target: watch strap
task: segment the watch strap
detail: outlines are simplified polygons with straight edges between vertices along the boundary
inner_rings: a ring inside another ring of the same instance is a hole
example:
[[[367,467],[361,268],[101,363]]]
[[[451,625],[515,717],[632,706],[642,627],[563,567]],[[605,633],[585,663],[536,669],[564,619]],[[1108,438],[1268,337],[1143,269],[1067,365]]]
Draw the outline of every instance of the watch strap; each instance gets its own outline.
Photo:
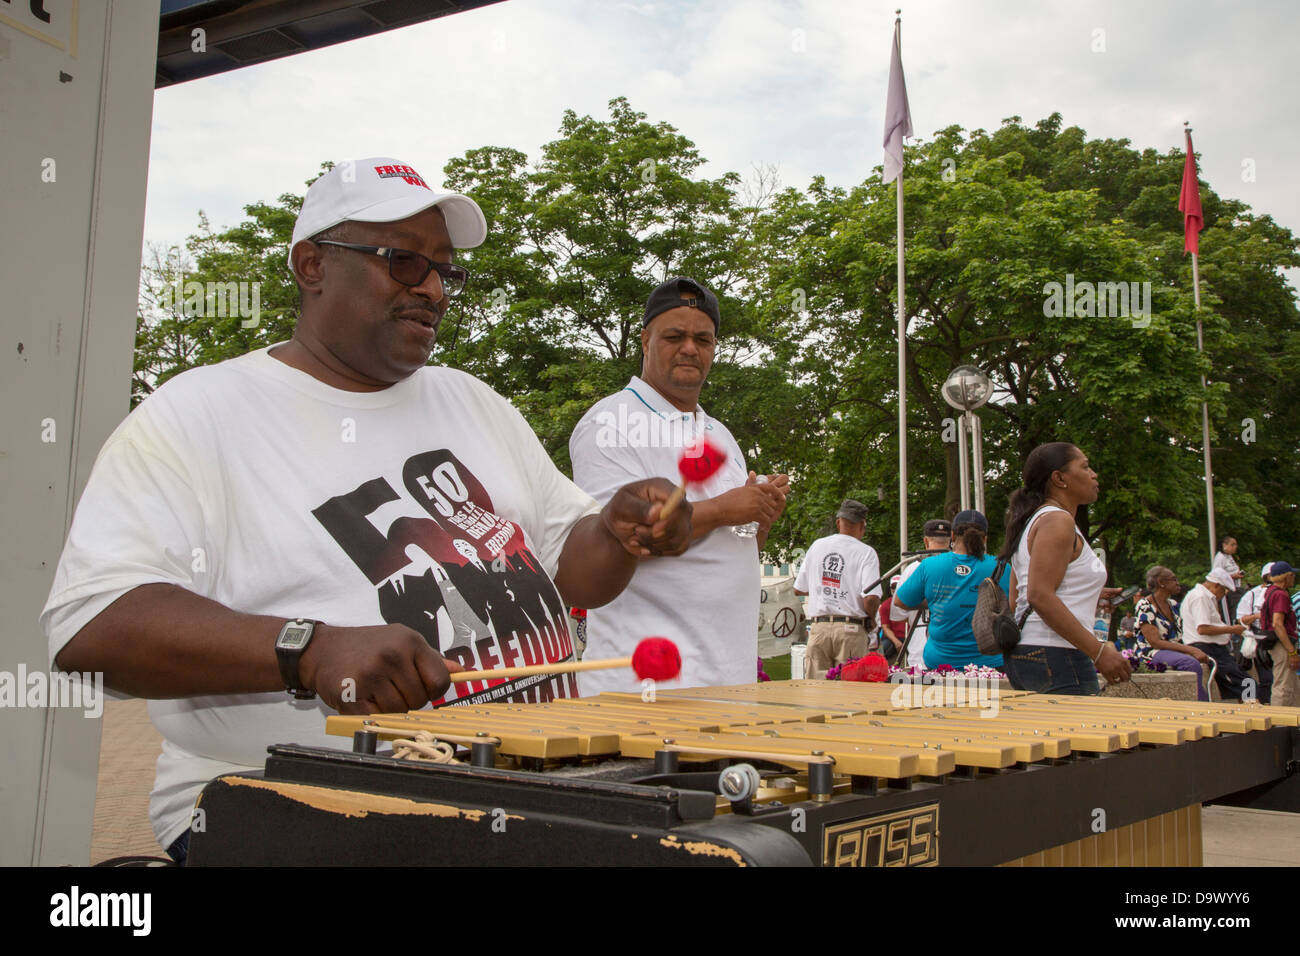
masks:
[[[300,677],[299,662],[320,622],[311,619],[297,618],[287,622],[282,627],[276,642],[276,654],[281,676],[287,691],[297,699],[315,699],[315,692],[304,687]],[[296,648],[283,648],[280,642],[289,628],[311,627],[311,631],[308,635],[307,641],[301,646]]]

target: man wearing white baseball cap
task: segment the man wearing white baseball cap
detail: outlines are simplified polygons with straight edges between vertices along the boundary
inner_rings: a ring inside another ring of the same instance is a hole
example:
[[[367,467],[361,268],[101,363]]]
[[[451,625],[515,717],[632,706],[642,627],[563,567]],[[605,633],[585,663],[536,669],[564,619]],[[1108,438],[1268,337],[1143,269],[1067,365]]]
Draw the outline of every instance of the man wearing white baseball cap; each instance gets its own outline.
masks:
[[[1221,568],[1215,568],[1207,574],[1204,581],[1192,588],[1184,598],[1180,612],[1183,622],[1183,643],[1196,646],[1216,662],[1215,678],[1223,700],[1241,700],[1244,677],[1233,656],[1230,645],[1231,636],[1243,634],[1245,627],[1240,624],[1226,625],[1219,612],[1218,603],[1236,583],[1231,575]]]
[[[63,671],[102,672],[108,688],[150,700],[150,717],[165,739],[149,810],[156,837],[176,860],[186,857],[192,808],[203,785],[218,774],[261,769],[268,744],[338,745],[323,733],[327,714],[405,711],[427,705],[579,696],[575,674],[450,684],[450,672],[561,662],[574,656],[566,621],[567,606],[598,607],[624,589],[641,555],[681,553],[690,539],[690,505],[656,520],[673,486],[662,478],[624,485],[603,508],[560,473],[520,414],[503,398],[465,372],[427,365],[442,317],[469,277],[452,255],[485,240],[485,217],[467,196],[434,192],[414,168],[390,157],[341,163],[310,186],[293,234],[289,259],[303,302],[293,339],[172,378],[137,407],[107,440],[81,498],[41,621],[55,665]]]

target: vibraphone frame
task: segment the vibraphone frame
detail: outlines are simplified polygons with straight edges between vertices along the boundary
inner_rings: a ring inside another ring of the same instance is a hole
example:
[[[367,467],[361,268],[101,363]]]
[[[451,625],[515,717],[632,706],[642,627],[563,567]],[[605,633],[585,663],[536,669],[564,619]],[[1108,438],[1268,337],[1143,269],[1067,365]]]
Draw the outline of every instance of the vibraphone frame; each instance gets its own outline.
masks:
[[[730,761],[690,765],[666,750],[605,777],[563,775],[490,766],[493,755],[479,748],[478,766],[399,761],[387,756],[289,745],[272,747],[263,773],[222,776],[201,795],[204,829],[191,835],[191,865],[838,865],[988,865],[1016,863],[1196,865],[1200,863],[1200,806],[1204,801],[1300,812],[1300,731],[1293,725],[1223,734],[1172,746],[1143,745],[1111,753],[1088,753],[988,770],[965,766],[941,776],[898,779],[852,776],[829,790],[810,776],[808,799],[776,805],[740,801],[718,813],[718,770]],[[1096,832],[1100,809],[1105,833]]]

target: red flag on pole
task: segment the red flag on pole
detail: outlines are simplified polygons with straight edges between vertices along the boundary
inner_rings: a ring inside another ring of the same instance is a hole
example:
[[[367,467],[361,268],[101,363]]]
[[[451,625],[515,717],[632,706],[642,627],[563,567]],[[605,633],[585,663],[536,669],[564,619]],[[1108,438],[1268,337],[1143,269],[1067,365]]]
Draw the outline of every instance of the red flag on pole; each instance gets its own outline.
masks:
[[[1185,251],[1197,255],[1199,251],[1199,233],[1204,227],[1204,220],[1199,192],[1199,183],[1190,130],[1186,130],[1186,157],[1178,209],[1184,214],[1185,224]]]

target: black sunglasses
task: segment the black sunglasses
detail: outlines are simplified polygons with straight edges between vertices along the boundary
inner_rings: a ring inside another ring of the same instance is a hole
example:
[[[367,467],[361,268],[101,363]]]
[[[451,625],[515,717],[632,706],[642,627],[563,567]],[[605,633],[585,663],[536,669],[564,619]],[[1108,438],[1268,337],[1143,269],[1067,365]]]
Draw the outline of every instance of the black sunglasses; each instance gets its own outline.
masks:
[[[469,272],[462,267],[447,263],[436,262],[416,252],[388,247],[369,246],[330,240],[314,240],[317,245],[331,245],[386,258],[389,263],[390,276],[396,281],[408,287],[415,287],[423,283],[431,271],[437,271],[445,296],[452,297],[458,295],[463,289],[469,278]]]

